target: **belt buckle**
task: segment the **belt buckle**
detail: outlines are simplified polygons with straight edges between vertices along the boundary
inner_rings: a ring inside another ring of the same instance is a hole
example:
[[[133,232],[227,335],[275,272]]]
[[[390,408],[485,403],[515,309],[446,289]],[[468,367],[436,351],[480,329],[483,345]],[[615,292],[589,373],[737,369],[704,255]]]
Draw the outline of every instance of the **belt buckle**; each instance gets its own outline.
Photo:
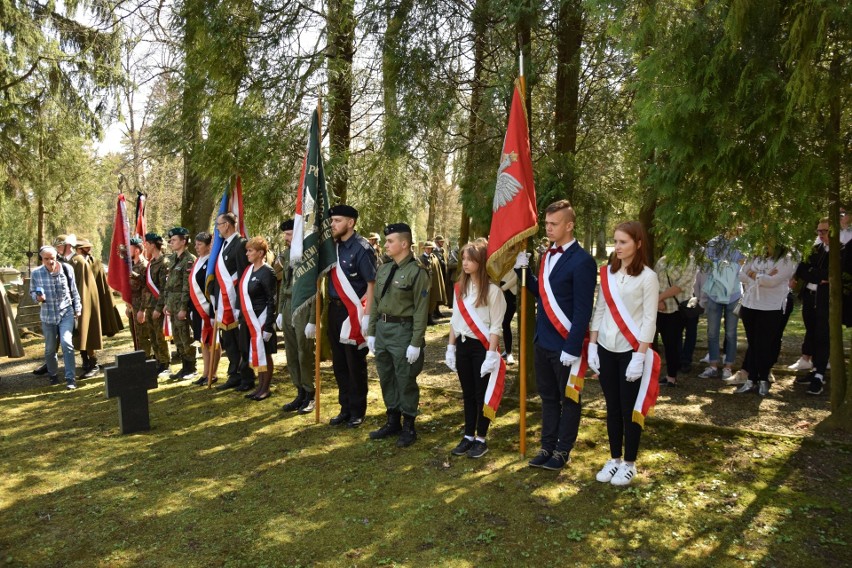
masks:
[[[381,321],[385,322],[389,321],[387,319],[387,314],[383,314],[385,313],[381,314]]]

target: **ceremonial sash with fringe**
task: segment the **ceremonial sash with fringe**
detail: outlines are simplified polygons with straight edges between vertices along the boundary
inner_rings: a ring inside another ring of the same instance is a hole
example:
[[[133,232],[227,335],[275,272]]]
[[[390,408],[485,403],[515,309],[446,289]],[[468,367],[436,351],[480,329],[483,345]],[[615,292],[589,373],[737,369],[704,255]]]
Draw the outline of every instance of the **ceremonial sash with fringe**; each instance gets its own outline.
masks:
[[[196,259],[190,272],[190,297],[201,319],[202,324],[200,341],[202,345],[212,345],[213,341],[213,326],[209,314],[210,302],[206,297],[202,288],[198,283],[196,277],[204,262],[209,259],[209,255]]]
[[[149,264],[146,271],[146,284],[149,290],[155,299],[159,299],[160,295],[159,289],[153,281],[151,273],[151,265]],[[162,328],[165,339],[168,340],[172,339],[172,334],[169,316],[162,312],[163,323],[162,321]]]
[[[237,327],[233,312],[233,308],[236,298],[236,291],[235,284],[238,278],[238,274],[229,274],[225,265],[223,252],[225,247],[224,243],[222,249],[216,260],[215,269],[215,276],[219,286],[220,291],[219,295],[220,299],[217,305],[216,314],[216,321],[221,329],[225,330],[229,330]]]
[[[491,420],[494,420],[504,392],[506,369],[506,362],[500,357],[498,369],[490,374],[485,394],[483,410],[483,415]],[[456,305],[465,322],[480,341],[487,351],[489,350],[488,328],[476,312],[471,297],[461,298],[458,283],[455,288]],[[487,293],[487,288],[484,292],[480,290],[478,293]]]
[[[549,278],[552,263],[548,262],[548,253],[540,260],[539,275],[539,290],[545,314],[553,326],[564,340],[568,338],[572,324],[557,302]],[[565,396],[578,403],[584,384],[584,377],[588,367],[587,360],[587,347],[589,340],[587,331],[581,350],[581,355],[571,366],[568,382],[565,391]]]
[[[364,314],[364,304],[367,297],[359,298],[338,262],[330,272],[332,282],[349,315],[342,325],[340,335],[340,342],[344,344],[356,345],[358,349],[364,348],[367,344],[361,329],[361,319]]]
[[[645,417],[652,413],[659,393],[659,385],[658,380],[661,364],[661,360],[658,354],[649,347],[645,355],[646,361],[641,379],[639,392],[633,407],[632,420],[637,423],[644,429]],[[614,278],[610,278],[608,266],[602,266],[600,270],[601,282],[601,289],[610,312],[617,326],[635,351],[639,349],[639,343],[637,337],[639,333],[639,327],[624,304]],[[651,364],[647,365],[648,357],[651,357]]]
[[[263,325],[267,316],[267,307],[259,316],[255,314],[249,294],[248,287],[253,271],[253,265],[249,265],[244,272],[239,282],[240,303],[246,324],[250,335],[249,348],[249,362],[250,366],[260,372],[265,372],[267,369],[267,356],[263,338]]]

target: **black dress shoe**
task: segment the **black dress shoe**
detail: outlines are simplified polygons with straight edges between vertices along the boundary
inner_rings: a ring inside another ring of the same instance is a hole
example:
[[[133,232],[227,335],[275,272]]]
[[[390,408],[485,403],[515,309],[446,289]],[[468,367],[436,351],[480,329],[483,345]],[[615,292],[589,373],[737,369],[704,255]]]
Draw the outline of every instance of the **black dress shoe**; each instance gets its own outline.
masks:
[[[197,380],[192,382],[193,385],[202,386],[206,385],[207,381],[207,377],[201,377]]]
[[[245,384],[241,384],[235,388],[236,391],[243,392],[248,391],[255,388],[255,385],[250,383],[249,384],[243,383]]]
[[[355,428],[359,427],[363,424],[364,420],[364,419],[363,415],[362,417],[351,417],[347,423],[348,428]]]
[[[237,376],[237,378],[230,378],[224,384],[214,387],[218,390],[225,390],[233,388],[236,388],[240,386],[240,380]]]
[[[32,373],[33,375],[40,376],[47,374],[48,370],[46,364],[42,364],[41,366],[33,370]]]
[[[332,426],[336,426],[341,425],[345,423],[348,423],[350,419],[350,415],[342,412],[336,416],[330,419],[329,424]]]

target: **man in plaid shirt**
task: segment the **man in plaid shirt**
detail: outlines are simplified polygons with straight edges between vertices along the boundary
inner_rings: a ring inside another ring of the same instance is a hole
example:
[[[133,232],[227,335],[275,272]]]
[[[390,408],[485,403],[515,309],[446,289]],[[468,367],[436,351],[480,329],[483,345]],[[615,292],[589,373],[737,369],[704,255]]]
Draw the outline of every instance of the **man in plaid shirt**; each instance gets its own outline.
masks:
[[[76,389],[75,372],[75,359],[72,338],[76,318],[81,314],[82,306],[74,280],[74,271],[57,261],[57,250],[51,246],[45,246],[38,251],[43,265],[31,272],[30,292],[33,300],[41,304],[40,316],[45,340],[45,362],[52,384],[58,384],[57,371],[57,342],[61,343],[65,368],[66,387],[69,391]]]

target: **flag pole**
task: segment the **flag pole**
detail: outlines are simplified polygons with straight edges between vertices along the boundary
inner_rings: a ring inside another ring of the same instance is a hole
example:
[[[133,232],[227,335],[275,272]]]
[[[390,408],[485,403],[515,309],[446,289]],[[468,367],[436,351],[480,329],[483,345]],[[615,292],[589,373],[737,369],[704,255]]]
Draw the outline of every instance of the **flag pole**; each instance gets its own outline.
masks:
[[[316,332],[315,337],[315,421],[318,425],[320,422],[320,399],[321,387],[320,372],[321,350],[321,296],[320,287],[321,277],[317,282],[317,292],[315,298],[315,311],[316,321],[315,328]]]
[[[521,286],[520,291],[521,297],[520,308],[521,312],[519,332],[519,363],[520,367],[519,380],[519,395],[520,399],[519,410],[520,415],[519,422],[519,450],[522,458],[526,457],[526,414],[527,392],[527,346],[526,337],[528,332],[527,311],[527,300],[526,285],[527,267],[521,267]],[[525,86],[523,56],[523,41],[519,33],[519,82],[521,89],[521,93],[525,98]],[[527,239],[524,239],[523,251],[527,250]]]

